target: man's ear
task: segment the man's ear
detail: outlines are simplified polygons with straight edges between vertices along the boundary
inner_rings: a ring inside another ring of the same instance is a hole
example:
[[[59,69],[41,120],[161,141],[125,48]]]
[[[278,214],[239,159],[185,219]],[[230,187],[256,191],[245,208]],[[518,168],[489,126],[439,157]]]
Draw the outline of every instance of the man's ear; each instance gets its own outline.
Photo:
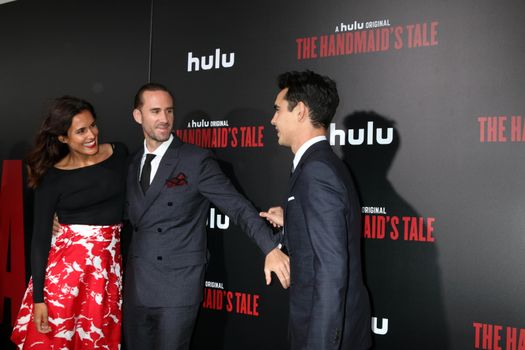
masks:
[[[308,109],[305,104],[301,101],[297,103],[297,104],[295,107],[298,116],[298,120],[301,121],[305,120],[305,117],[308,118]]]
[[[133,115],[134,119],[137,123],[142,124],[142,114],[140,110],[138,109],[134,109],[133,111]]]

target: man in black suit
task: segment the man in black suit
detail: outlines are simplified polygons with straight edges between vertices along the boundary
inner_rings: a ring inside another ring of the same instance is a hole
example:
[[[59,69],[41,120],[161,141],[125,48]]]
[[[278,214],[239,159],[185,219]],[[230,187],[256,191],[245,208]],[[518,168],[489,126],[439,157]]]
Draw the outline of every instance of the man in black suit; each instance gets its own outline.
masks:
[[[266,255],[265,264],[266,283],[270,283],[271,271],[275,272],[285,289],[289,284],[289,259],[278,248],[272,231],[249,202],[235,190],[230,181],[223,173],[209,151],[182,142],[172,134],[174,119],[173,96],[164,86],[157,84],[147,84],[138,91],[135,99],[134,120],[142,126],[145,139],[144,146],[134,156],[130,164],[127,182],[128,217],[133,229],[126,268],[124,290],[124,333],[128,350],[163,349],[189,349],[192,332],[202,298],[205,267],[207,261],[206,234],[205,226],[211,202],[241,227]]]
[[[290,148],[295,155],[287,200],[284,211],[281,207],[274,207],[260,214],[276,226],[283,226],[284,243],[290,256],[291,276],[289,323],[289,334],[292,349],[309,349],[313,350],[342,349],[361,350],[371,347],[370,301],[362,277],[360,245],[361,224],[360,205],[353,181],[346,166],[334,153],[326,139],[327,129],[335,113],[339,100],[335,82],[310,71],[285,73],[279,76],[279,92],[275,101],[275,113],[271,122],[276,128],[279,144]]]

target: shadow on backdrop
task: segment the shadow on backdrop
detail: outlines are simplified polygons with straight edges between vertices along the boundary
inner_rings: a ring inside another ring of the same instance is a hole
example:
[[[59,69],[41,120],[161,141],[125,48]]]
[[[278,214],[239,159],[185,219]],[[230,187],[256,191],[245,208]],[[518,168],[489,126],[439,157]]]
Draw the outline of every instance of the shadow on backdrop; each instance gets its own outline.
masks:
[[[374,112],[357,111],[347,116],[343,122],[346,139],[341,146],[343,160],[349,167],[356,181],[361,201],[362,207],[384,207],[387,214],[363,214],[363,230],[367,219],[370,224],[381,215],[385,220],[385,227],[382,231],[376,224],[368,226],[368,232],[385,233],[384,238],[363,238],[363,256],[366,282],[370,293],[373,312],[372,316],[377,318],[377,328],[388,332],[384,335],[374,334],[374,348],[387,349],[441,350],[449,348],[449,338],[443,301],[437,245],[439,241],[438,233],[434,232],[435,243],[419,241],[408,241],[404,239],[404,218],[415,218],[431,216],[421,214],[397,192],[387,176],[401,143],[400,135],[394,122]],[[349,145],[349,130],[354,130],[353,139],[357,140],[360,132],[364,142],[359,145]],[[398,228],[399,236],[397,240],[391,239],[390,232],[394,232],[393,225]],[[406,181],[417,176],[406,169]],[[425,222],[421,230],[425,237],[428,228]],[[339,136],[332,136],[338,146],[341,141]],[[400,223],[392,222],[392,217],[397,217]],[[377,138],[382,138],[384,144],[378,144]],[[388,319],[387,325],[383,319]]]

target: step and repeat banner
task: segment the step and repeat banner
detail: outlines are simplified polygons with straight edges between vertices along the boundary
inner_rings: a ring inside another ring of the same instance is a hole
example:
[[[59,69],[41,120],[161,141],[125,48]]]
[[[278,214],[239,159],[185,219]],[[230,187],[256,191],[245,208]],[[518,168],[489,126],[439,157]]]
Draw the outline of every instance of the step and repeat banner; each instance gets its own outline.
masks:
[[[0,140],[2,163],[0,238],[0,315],[2,348],[7,348],[10,329],[29,276],[29,247],[31,239],[32,193],[24,187],[23,156],[31,144],[47,100],[67,93],[88,99],[97,109],[103,141],[123,141],[131,150],[141,146],[142,136],[130,113],[135,90],[149,79],[169,86],[175,94],[176,135],[186,142],[212,149],[237,188],[260,210],[283,203],[293,153],[278,145],[272,119],[277,75],[285,71],[310,69],[336,80],[342,103],[329,129],[328,141],[352,171],[361,197],[363,264],[373,312],[370,326],[374,335],[374,349],[490,349],[525,350],[525,190],[521,187],[525,174],[525,88],[523,1],[459,1],[333,1],[183,2],[163,0],[128,2],[78,1],[16,1],[0,5],[0,73],[2,136]],[[210,253],[202,305],[192,344],[193,349],[287,349],[288,294],[275,279],[270,286],[265,286],[262,253],[232,221],[212,204],[208,219],[208,246]]]

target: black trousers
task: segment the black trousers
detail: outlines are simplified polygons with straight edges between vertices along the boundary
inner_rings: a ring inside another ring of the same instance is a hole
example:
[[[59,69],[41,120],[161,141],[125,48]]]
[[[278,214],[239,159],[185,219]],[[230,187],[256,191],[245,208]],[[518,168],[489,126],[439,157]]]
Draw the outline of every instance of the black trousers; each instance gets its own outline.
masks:
[[[124,303],[123,316],[123,328],[125,345],[127,350],[188,350],[190,347],[191,337],[198,313],[200,304],[180,307],[149,307],[139,306],[128,303]]]

